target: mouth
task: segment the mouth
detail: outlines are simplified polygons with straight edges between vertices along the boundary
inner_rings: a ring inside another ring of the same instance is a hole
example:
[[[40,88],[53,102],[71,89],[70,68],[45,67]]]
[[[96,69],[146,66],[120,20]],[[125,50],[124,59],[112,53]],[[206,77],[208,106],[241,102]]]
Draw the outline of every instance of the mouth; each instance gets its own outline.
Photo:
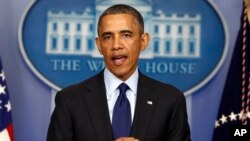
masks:
[[[120,55],[112,57],[112,61],[114,65],[119,66],[125,63],[125,62],[127,58],[127,56],[123,55]]]

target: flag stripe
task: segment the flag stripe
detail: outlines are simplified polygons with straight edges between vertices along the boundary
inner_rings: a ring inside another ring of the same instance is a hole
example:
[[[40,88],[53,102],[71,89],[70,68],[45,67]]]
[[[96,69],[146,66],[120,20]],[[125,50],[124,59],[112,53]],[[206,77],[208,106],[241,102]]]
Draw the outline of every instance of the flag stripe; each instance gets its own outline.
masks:
[[[8,135],[9,135],[11,141],[14,141],[13,129],[13,125],[11,124],[7,126]]]
[[[3,141],[11,141],[10,137],[8,133],[7,129],[4,129],[4,130],[0,132],[0,140]]]

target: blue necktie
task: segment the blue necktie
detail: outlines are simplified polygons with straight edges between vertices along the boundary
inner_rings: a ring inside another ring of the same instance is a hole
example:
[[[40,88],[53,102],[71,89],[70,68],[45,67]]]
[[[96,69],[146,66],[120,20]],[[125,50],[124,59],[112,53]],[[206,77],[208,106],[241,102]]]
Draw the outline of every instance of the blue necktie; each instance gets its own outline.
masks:
[[[114,107],[113,114],[112,122],[113,134],[114,140],[120,137],[127,137],[130,135],[131,121],[131,113],[130,104],[126,96],[126,92],[129,88],[125,83],[121,83],[118,88],[119,88],[120,92],[120,93]]]

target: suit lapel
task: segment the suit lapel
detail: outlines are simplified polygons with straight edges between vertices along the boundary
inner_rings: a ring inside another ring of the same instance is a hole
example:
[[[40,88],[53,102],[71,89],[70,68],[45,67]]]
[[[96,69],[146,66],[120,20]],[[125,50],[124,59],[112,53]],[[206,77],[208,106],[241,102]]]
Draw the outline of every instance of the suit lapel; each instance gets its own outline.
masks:
[[[152,117],[154,113],[154,111],[158,101],[158,97],[157,94],[154,94],[154,88],[153,88],[151,83],[150,82],[151,80],[147,78],[147,77],[140,73],[139,72],[139,77],[137,95],[136,106],[135,110],[135,114],[132,127],[132,136],[137,137],[135,138],[143,139],[146,134],[147,129],[148,129],[151,122]]]
[[[98,137],[100,141],[112,141],[112,127],[110,121],[109,115],[107,101],[106,96],[105,92],[106,93],[103,76],[103,70],[102,72],[98,74],[95,78],[91,79],[87,85],[89,92],[85,97],[85,98],[90,116],[91,119]]]

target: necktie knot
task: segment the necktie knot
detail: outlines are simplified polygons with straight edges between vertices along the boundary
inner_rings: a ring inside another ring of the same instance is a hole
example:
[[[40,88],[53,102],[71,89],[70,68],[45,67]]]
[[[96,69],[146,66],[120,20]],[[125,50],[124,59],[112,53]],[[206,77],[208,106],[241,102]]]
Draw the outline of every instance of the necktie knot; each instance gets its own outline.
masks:
[[[119,88],[120,92],[120,94],[124,95],[129,88],[127,84],[125,83],[121,83],[118,88]]]

